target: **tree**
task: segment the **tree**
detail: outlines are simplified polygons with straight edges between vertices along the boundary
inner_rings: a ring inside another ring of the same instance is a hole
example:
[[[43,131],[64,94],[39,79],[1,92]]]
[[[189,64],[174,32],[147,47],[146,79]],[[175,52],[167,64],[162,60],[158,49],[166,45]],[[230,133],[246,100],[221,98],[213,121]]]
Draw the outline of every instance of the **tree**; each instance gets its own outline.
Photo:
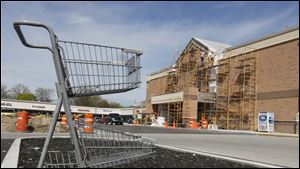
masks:
[[[37,100],[36,96],[31,93],[21,93],[17,95],[16,98],[18,100],[24,100],[37,101]]]
[[[98,96],[86,96],[84,97],[79,97],[74,99],[74,101],[75,105],[80,106],[96,107],[97,107],[98,104],[102,98]]]
[[[35,91],[35,96],[36,96],[38,101],[45,102],[50,102],[51,100],[51,96],[53,92],[53,90],[48,88],[46,88],[38,87]]]
[[[16,85],[10,89],[10,93],[12,97],[12,98],[16,98],[18,94],[27,93],[31,93],[29,88],[26,86],[22,84],[18,84]]]
[[[99,96],[87,96],[83,97],[80,97],[73,99],[73,103],[78,106],[84,106],[93,107],[110,108],[121,108],[123,107],[120,103],[114,102],[109,103],[108,101],[104,99]]]
[[[115,102],[111,102],[110,105],[111,108],[123,108],[123,106],[119,103]]]
[[[6,85],[1,83],[1,99],[5,99],[9,98],[9,93],[7,89],[7,86]]]
[[[98,107],[106,108],[110,108],[110,105],[108,101],[104,99],[103,99],[98,103]]]

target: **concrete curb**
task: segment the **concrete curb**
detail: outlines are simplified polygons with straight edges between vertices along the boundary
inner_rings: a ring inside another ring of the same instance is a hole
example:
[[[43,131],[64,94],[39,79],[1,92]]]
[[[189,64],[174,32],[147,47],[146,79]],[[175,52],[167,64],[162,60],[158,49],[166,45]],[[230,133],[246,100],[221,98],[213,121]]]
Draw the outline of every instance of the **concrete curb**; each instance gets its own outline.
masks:
[[[279,133],[258,133],[255,135],[262,136],[268,136],[283,137],[288,137],[299,138],[299,134],[293,134]]]
[[[220,130],[213,130],[217,132],[215,133],[220,133],[237,134],[244,134],[251,135],[266,136],[270,136],[287,137],[299,137],[299,134],[295,134],[283,133],[273,133],[275,132],[271,133],[263,132],[250,131],[234,130],[224,130],[218,129]]]
[[[155,146],[168,149],[182,152],[186,152],[196,154],[210,157],[215,158],[226,160],[239,163],[246,164],[254,166],[261,168],[286,168],[285,166],[281,166],[264,163],[255,161],[249,160],[233,157],[216,154],[202,151],[197,151],[181,148],[180,148],[169,146],[159,144],[155,144]]]
[[[2,162],[1,167],[2,168],[17,168],[18,166],[19,153],[20,149],[21,138],[18,138],[17,140],[16,138],[10,147],[5,157]]]

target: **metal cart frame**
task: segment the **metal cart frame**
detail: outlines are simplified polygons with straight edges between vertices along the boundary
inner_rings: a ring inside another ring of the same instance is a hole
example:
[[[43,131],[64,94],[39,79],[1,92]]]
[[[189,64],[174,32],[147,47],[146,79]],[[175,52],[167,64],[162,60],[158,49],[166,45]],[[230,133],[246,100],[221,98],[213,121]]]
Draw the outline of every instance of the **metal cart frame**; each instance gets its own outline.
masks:
[[[140,83],[139,62],[139,58],[142,54],[142,52],[138,50],[105,46],[64,41],[59,40],[50,26],[41,23],[28,21],[15,21],[13,25],[23,45],[30,48],[45,49],[49,50],[52,54],[58,83],[56,84],[58,99],[48,133],[39,162],[38,167],[40,168],[43,166],[48,148],[53,135],[54,131],[60,112],[62,106],[63,106],[66,114],[69,128],[69,132],[75,151],[75,156],[79,167],[85,167],[84,164],[80,146],[78,134],[75,128],[75,125],[72,119],[72,115],[69,102],[69,98],[73,97],[88,96],[104,94],[124,92],[137,88]],[[73,53],[73,58],[68,57],[68,48],[77,48],[79,50],[80,45],[83,50],[88,49],[90,50],[94,48],[95,52],[96,53],[96,49],[106,49],[106,55],[108,49],[112,54],[115,49],[116,51],[118,60],[118,52],[122,54],[127,54],[127,59],[122,59],[116,62],[110,60],[106,60],[101,62],[98,61],[95,53],[96,60],[92,59],[91,51],[89,51],[91,59],[87,60],[86,58],[80,59]],[[47,46],[39,46],[28,43],[22,33],[21,26],[39,27],[47,30],[49,34],[51,43],[51,47]],[[113,71],[118,70],[119,72],[118,77],[115,72],[111,73],[107,73],[107,75],[101,74],[97,74],[95,70],[90,71],[93,73],[88,72],[90,68],[97,68],[100,66],[105,66]],[[101,77],[100,76],[110,82],[109,83],[100,81]],[[74,78],[78,80],[77,82],[74,82]],[[83,67],[76,67],[81,64]],[[121,83],[116,84],[116,80]],[[98,82],[94,79],[98,78]],[[59,44],[65,45],[65,49],[62,45]],[[120,68],[123,72],[120,73]],[[132,77],[131,74],[135,74]]]

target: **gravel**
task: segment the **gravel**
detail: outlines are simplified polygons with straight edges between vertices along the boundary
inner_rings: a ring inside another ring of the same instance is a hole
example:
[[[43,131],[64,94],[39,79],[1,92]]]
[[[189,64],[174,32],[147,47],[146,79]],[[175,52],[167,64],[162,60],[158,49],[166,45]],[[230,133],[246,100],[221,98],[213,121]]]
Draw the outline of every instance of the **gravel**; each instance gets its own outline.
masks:
[[[124,164],[114,167],[119,168],[253,168],[254,166],[218,159],[204,156],[195,154],[189,153],[180,152],[162,148],[156,147],[154,149],[155,153],[146,159],[141,159],[128,164]],[[35,168],[37,166],[42,149],[44,142],[44,138],[33,138],[29,139],[22,139],[18,167],[21,168],[27,168],[31,167]],[[51,151],[72,151],[73,149],[70,138],[54,138],[51,143],[49,149]]]

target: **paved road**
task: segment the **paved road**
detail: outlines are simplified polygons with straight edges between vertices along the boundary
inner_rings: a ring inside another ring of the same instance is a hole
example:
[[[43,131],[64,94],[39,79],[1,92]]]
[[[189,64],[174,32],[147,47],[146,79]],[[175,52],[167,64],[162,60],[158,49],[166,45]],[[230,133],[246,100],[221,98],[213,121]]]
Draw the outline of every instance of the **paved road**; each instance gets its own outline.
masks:
[[[157,139],[157,144],[165,145],[192,150],[202,152],[207,152],[215,154],[244,159],[270,164],[288,167],[299,167],[299,138],[282,137],[266,136],[242,135],[222,135],[200,134],[141,134],[144,136]]]
[[[107,127],[134,133],[139,133],[146,137],[155,138],[159,144],[203,152],[207,152],[215,154],[244,159],[276,165],[290,167],[299,167],[299,137],[287,137],[265,136],[259,136],[252,132],[244,132],[240,133],[236,132],[212,131],[203,130],[183,129],[159,128],[154,127],[132,126],[107,126]],[[36,136],[45,136],[45,133],[1,133],[1,139],[8,138],[12,139],[21,137]],[[60,135],[68,135],[67,133],[65,134],[57,134]]]

